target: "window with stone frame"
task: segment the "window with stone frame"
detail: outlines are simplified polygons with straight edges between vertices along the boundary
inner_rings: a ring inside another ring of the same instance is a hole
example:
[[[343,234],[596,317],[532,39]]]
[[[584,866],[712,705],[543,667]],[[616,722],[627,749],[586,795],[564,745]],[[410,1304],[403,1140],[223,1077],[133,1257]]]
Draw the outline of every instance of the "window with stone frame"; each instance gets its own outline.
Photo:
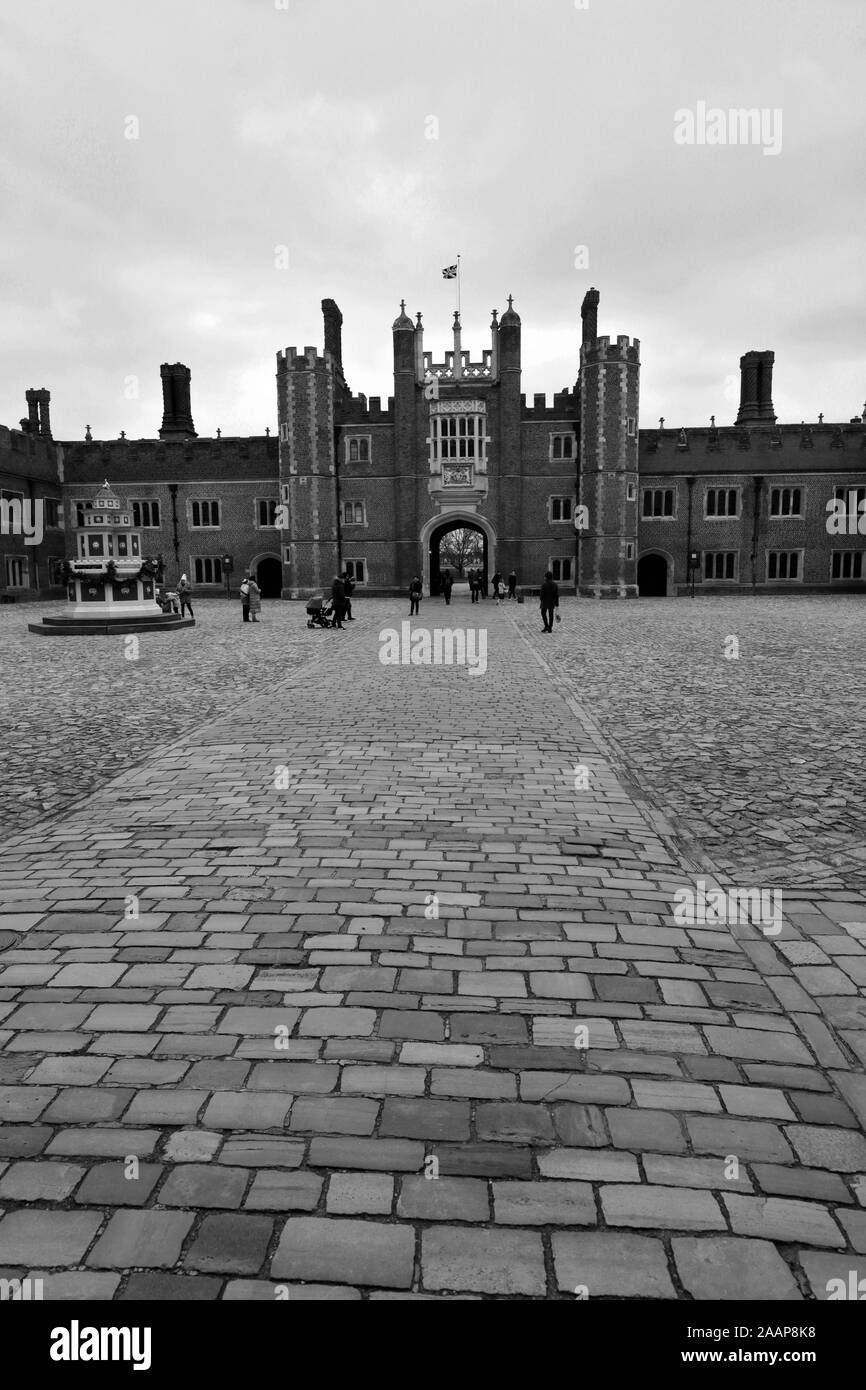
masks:
[[[363,584],[367,582],[368,572],[365,558],[354,558],[344,560],[344,568],[349,578],[353,580],[356,584]]]
[[[6,555],[5,560],[5,584],[8,589],[24,589],[30,587],[29,556]]]
[[[798,486],[784,486],[774,486],[770,489],[769,508],[769,514],[771,518],[802,518],[802,488]]]
[[[548,513],[550,522],[570,522],[573,516],[574,502],[573,498],[568,496],[550,496],[548,506]]]
[[[205,500],[197,499],[190,502],[190,526],[195,529],[215,529],[220,527],[220,500],[212,499]]]
[[[707,487],[705,495],[704,519],[728,519],[737,518],[739,514],[739,487]]]
[[[439,413],[431,415],[433,462],[445,463],[454,461],[477,464],[485,457],[486,416],[480,414],[458,413]]]
[[[192,563],[191,567],[195,583],[199,585],[221,584],[223,580],[222,562],[220,557],[206,556],[197,556],[192,558]]]
[[[552,433],[550,437],[549,458],[553,460],[570,460],[576,457],[576,436],[572,433]]]
[[[857,581],[862,581],[864,577],[863,566],[863,552],[851,550],[834,550],[831,554],[831,580],[836,581],[842,580]]]
[[[155,529],[160,527],[160,505],[158,500],[150,499],[131,500],[133,524],[142,529]]]
[[[736,581],[738,566],[738,551],[703,551],[703,571],[704,579],[710,581]]]
[[[549,561],[548,567],[553,575],[554,580],[560,582],[568,582],[572,580],[573,564],[573,557],[552,557]]]
[[[346,461],[352,463],[369,463],[371,459],[371,437],[366,435],[352,435],[347,438],[346,445]]]
[[[675,488],[645,488],[643,491],[642,514],[644,518],[675,520]]]
[[[365,503],[356,501],[345,501],[343,504],[343,523],[346,525],[366,525]]]
[[[798,582],[802,581],[803,552],[799,550],[786,551],[772,550],[767,553],[767,582]]]
[[[276,512],[278,504],[276,499],[272,498],[255,498],[256,522],[258,529],[268,529],[276,527]]]

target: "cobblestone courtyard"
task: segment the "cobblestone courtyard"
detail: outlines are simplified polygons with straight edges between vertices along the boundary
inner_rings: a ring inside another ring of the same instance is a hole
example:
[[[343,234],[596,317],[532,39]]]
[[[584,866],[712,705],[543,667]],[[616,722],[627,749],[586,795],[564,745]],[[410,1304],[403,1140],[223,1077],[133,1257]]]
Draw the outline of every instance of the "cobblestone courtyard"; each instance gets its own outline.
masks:
[[[421,626],[486,626],[487,669],[379,664],[379,631],[406,618],[401,601],[360,599],[347,632],[307,632],[302,605],[267,604],[259,628],[241,626],[237,604],[200,603],[196,630],[143,638],[138,662],[114,639],[45,640],[27,635],[22,611],[2,611],[5,841],[0,858],[0,1277],[43,1277],[46,1298],[404,1298],[409,1297],[826,1299],[829,1279],[866,1278],[866,848],[862,828],[862,604],[842,598],[563,604],[563,624],[542,636],[536,607],[422,603]],[[781,931],[750,922],[674,918],[675,894],[705,885],[783,891]]]

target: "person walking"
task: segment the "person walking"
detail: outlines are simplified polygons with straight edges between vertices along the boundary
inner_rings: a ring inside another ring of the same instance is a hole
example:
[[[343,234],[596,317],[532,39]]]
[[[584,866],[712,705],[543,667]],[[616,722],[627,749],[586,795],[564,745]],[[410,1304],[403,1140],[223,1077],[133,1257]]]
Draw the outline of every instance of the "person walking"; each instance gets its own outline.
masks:
[[[189,609],[190,617],[194,618],[194,614],[191,602],[191,586],[186,574],[182,574],[177,586],[177,592],[180,602],[180,617],[184,616],[185,609]]]
[[[250,620],[254,623],[258,623],[258,616],[261,610],[261,590],[254,579],[250,576],[249,583],[249,608]]]
[[[442,578],[442,590],[446,605],[450,605],[453,586],[454,582],[450,570],[446,570]]]
[[[553,631],[554,612],[559,608],[559,590],[551,571],[546,571],[545,579],[540,589],[540,605],[544,632],[549,633]]]
[[[481,597],[485,599],[488,597],[488,576],[486,567],[479,571],[480,593]]]
[[[350,576],[348,570],[345,570],[342,576],[343,580],[345,603],[345,616],[348,621],[353,621],[351,599],[355,586],[354,580]]]
[[[470,589],[471,603],[475,604],[479,601],[480,581],[479,575],[477,570],[471,569],[468,576]]]
[[[493,591],[495,599],[498,605],[502,599],[501,588],[503,582],[501,574],[497,571],[492,578]]]
[[[517,576],[515,571],[513,569],[508,576],[508,597],[510,601],[516,599]]]
[[[346,606],[345,585],[342,576],[336,575],[332,582],[331,595],[333,607],[333,619],[332,626],[337,629],[344,630],[343,620]]]
[[[420,578],[416,576],[413,580],[409,589],[410,605],[410,617],[420,612],[420,603],[422,596],[422,582]]]
[[[245,572],[244,577],[239,590],[242,603],[243,622],[249,622],[250,618],[250,585],[251,577],[249,572]]]

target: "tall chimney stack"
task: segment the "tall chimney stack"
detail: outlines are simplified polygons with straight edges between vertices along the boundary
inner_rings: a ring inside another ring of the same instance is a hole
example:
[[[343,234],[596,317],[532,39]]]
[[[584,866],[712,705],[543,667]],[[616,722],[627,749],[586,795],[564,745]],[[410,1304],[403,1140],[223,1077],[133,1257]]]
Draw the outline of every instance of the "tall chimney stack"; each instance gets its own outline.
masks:
[[[772,377],[774,361],[774,352],[751,350],[740,359],[741,379],[741,398],[736,423],[742,425],[768,423],[773,424],[776,420],[772,399]]]
[[[166,441],[197,438],[191,414],[190,387],[191,373],[189,368],[180,363],[161,365],[160,372],[162,381],[164,410],[162,426],[159,432],[159,438]]]
[[[331,354],[335,365],[342,374],[341,330],[343,321],[342,313],[333,299],[322,299],[321,304],[324,322],[324,344],[325,352]]]
[[[39,434],[46,438],[51,439],[50,414],[50,391],[45,388],[28,388],[25,393],[28,409],[27,432],[34,434]]]
[[[597,337],[598,310],[600,299],[600,293],[594,288],[590,288],[585,295],[581,308],[582,326],[582,346],[589,346]]]

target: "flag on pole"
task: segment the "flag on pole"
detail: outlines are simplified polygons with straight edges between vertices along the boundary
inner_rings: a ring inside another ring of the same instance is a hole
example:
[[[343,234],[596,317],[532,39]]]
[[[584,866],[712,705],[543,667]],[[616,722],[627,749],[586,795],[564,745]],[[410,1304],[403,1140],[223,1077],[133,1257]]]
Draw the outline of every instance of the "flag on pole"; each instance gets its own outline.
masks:
[[[454,265],[443,268],[442,273],[444,279],[453,279],[457,278],[458,272],[458,267],[456,263]]]

